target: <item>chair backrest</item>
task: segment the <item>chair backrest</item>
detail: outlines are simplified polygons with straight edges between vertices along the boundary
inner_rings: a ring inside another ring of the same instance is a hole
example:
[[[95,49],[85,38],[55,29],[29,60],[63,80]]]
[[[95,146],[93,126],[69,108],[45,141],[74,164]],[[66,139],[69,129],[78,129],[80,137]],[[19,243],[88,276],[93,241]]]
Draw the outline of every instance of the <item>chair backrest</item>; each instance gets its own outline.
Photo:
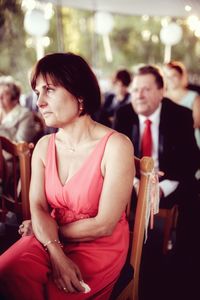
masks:
[[[124,284],[123,278],[118,280],[114,288],[111,298],[113,300],[138,300],[138,296],[139,280],[140,270],[142,251],[144,241],[145,225],[146,215],[147,201],[148,197],[147,197],[150,175],[153,170],[154,166],[154,162],[152,158],[148,157],[144,157],[140,159],[135,157],[136,174],[140,174],[139,190],[138,191],[136,208],[134,218],[130,218],[129,222],[130,228],[130,246],[128,258],[129,262],[127,263],[133,267],[134,271],[132,278]],[[120,276],[125,274],[131,270],[122,270],[122,271]],[[131,216],[130,211],[130,206],[129,204],[127,211],[129,217]],[[126,261],[125,269],[128,266]],[[115,290],[120,292],[115,293]],[[119,287],[120,283],[122,285]]]
[[[45,129],[46,127],[44,121],[41,116],[38,112],[33,112],[32,111],[35,125],[36,134],[33,140],[32,141],[33,144],[36,144],[39,139],[45,134]]]
[[[133,280],[132,299],[138,299],[138,294],[139,278],[141,259],[143,245],[144,241],[145,223],[146,214],[148,186],[151,172],[153,171],[154,163],[153,159],[149,157],[143,157],[141,160],[135,159],[136,165],[136,169],[139,168],[140,176],[140,182],[139,186],[137,203],[134,223],[133,226],[133,236],[131,249],[131,253],[130,262],[134,269],[134,276]],[[138,168],[137,166],[138,163]]]
[[[4,137],[0,135],[0,165],[1,163],[0,172],[1,185],[0,198],[1,207],[0,209],[3,216],[5,217],[6,212],[9,210],[13,211],[20,219],[26,219],[30,218],[29,197],[29,187],[30,183],[31,163],[30,164],[31,157],[31,150],[28,143],[22,142],[15,143]]]

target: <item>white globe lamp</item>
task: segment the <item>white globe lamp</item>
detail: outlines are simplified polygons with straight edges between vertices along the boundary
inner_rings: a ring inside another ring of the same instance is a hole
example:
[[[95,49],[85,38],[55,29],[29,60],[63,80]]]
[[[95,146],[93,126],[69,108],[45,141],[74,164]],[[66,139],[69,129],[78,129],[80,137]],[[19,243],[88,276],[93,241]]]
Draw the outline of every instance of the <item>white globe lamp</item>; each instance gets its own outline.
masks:
[[[38,9],[34,9],[30,11],[28,11],[26,12],[24,20],[24,27],[27,33],[33,36],[42,36],[46,35],[49,30],[49,20],[45,19],[45,16],[43,11]]]
[[[111,62],[113,58],[112,56],[112,52],[110,44],[109,33],[112,31],[114,24],[113,16],[110,13],[106,12],[96,12],[94,16],[94,31],[98,34],[102,36],[106,60],[109,62]]]
[[[172,22],[162,28],[160,32],[160,36],[161,42],[165,45],[165,49],[164,62],[169,62],[171,59],[171,47],[179,43],[181,39],[183,34],[181,26],[180,26],[174,22]]]
[[[49,30],[49,20],[45,18],[45,16],[44,11],[43,11],[39,9],[34,9],[26,12],[24,19],[24,27],[27,33],[34,37],[35,37],[36,45],[37,60],[44,56],[44,47],[42,41],[42,37],[47,34],[47,33]]]
[[[94,16],[94,24],[95,32],[101,35],[108,34],[112,31],[114,23],[113,18],[111,14],[107,12],[96,12]]]

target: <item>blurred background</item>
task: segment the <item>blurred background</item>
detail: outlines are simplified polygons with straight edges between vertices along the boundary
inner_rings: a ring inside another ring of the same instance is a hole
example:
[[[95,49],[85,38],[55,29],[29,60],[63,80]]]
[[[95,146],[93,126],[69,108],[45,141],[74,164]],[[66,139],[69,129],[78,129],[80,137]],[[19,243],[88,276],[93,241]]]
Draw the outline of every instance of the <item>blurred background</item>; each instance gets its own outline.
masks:
[[[74,1],[66,0],[39,1],[33,0],[0,0],[0,75],[11,75],[21,82],[24,94],[29,91],[28,74],[32,66],[37,59],[50,52],[61,51],[71,51],[81,55],[89,62],[95,71],[103,90],[107,89],[107,80],[115,70],[123,67],[133,71],[136,65],[144,63],[152,63],[161,64],[172,59],[182,61],[186,66],[189,73],[189,81],[195,84],[200,84],[200,70],[199,66],[200,48],[200,0],[170,0],[166,2],[157,0],[117,0],[113,1],[97,0],[78,0]]]

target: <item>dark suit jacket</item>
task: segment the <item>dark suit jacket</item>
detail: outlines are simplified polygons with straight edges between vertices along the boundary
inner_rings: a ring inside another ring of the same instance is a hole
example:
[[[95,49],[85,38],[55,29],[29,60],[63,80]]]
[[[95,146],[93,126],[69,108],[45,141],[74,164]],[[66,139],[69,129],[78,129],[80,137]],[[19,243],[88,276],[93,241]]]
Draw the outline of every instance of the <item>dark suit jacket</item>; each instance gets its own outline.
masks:
[[[174,202],[180,202],[188,201],[188,197],[191,198],[191,192],[195,196],[197,192],[197,182],[195,179],[195,174],[198,168],[198,161],[200,156],[200,152],[197,146],[194,135],[192,112],[186,108],[176,104],[167,98],[163,98],[160,117],[159,134],[159,154],[158,152],[159,166],[160,170],[166,174],[160,179],[162,180],[167,179],[179,181],[179,185],[175,192],[165,198],[166,200],[161,202],[161,207],[171,207]],[[139,147],[140,143],[139,126],[139,119],[132,106],[131,103],[122,107],[117,111],[114,126],[116,130],[123,133],[129,137],[133,141],[136,156],[141,157]]]
[[[129,100],[130,93],[127,93],[122,101],[119,101],[114,105],[115,94],[113,93],[106,93],[105,96],[105,101],[102,106],[99,112],[99,117],[98,115],[97,121],[106,126],[111,127],[113,126],[112,121],[108,118],[113,117],[114,117],[117,110],[121,107],[127,104]]]

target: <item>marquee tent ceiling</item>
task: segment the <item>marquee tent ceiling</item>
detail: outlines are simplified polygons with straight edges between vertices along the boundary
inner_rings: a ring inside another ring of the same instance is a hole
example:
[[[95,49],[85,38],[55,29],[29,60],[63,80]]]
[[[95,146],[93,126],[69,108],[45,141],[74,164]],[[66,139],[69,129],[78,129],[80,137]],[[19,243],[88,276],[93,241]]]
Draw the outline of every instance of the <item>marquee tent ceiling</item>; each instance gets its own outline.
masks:
[[[146,14],[152,16],[162,16],[181,17],[185,17],[191,14],[196,14],[200,16],[200,0],[40,0],[46,2],[51,2],[55,4],[81,9],[91,10],[98,11],[106,11],[116,13],[134,15],[142,15]],[[190,5],[193,9],[189,12],[185,11],[185,5]]]

